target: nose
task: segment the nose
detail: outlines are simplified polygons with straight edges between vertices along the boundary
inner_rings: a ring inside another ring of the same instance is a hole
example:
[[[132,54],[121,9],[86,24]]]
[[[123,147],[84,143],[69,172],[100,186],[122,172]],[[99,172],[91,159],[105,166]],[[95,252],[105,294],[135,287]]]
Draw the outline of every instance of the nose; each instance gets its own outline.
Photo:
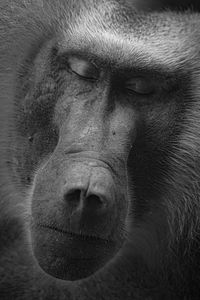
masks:
[[[66,183],[64,191],[64,198],[72,212],[77,209],[82,210],[86,210],[98,213],[108,210],[113,206],[114,202],[114,195],[113,191],[114,189],[114,185],[112,177],[109,171],[101,167],[97,168],[91,168],[84,166],[77,165],[73,167],[69,172],[68,178],[66,179]]]
[[[111,206],[112,199],[109,199],[109,197],[106,192],[106,190],[98,191],[92,188],[87,188],[87,186],[82,185],[78,185],[76,189],[72,188],[69,185],[68,187],[64,197],[65,197],[65,200],[68,204],[72,211],[79,209],[80,210],[90,210],[97,213],[101,212],[106,209],[110,204]]]
[[[103,167],[88,167],[85,165],[76,165],[71,168],[68,173],[64,190],[64,200],[67,205],[68,212],[70,216],[70,222],[72,231],[76,231],[87,227],[87,233],[91,232],[95,232],[95,228],[108,228],[109,224],[113,218],[114,214],[115,206],[115,191],[114,182],[111,174],[108,170]]]

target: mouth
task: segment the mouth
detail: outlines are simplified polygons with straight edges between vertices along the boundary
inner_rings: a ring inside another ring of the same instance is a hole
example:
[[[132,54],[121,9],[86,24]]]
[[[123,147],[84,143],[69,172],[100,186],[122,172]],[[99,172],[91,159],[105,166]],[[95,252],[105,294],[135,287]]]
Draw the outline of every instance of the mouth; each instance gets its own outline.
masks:
[[[61,229],[56,227],[56,226],[44,224],[38,224],[36,225],[42,229],[42,230],[46,230],[46,231],[48,235],[48,231],[52,231],[55,235],[57,232],[57,240],[62,239],[64,238],[66,243],[65,247],[64,252],[70,252],[70,256],[73,258],[77,258],[92,259],[95,257],[101,256],[101,252],[99,253],[98,249],[102,251],[103,247],[104,249],[104,254],[106,250],[109,251],[109,249],[115,247],[115,242],[110,240],[104,239],[94,235],[90,235],[79,233],[72,232]]]
[[[91,235],[85,234],[80,231],[80,233],[77,233],[61,229],[56,227],[57,226],[46,224],[39,224],[36,226],[40,226],[42,228],[46,228],[52,230],[54,230],[60,233],[62,233],[72,238],[77,238],[81,240],[98,241],[99,241],[103,242],[108,243],[113,241],[107,239],[101,238],[95,235]]]
[[[115,242],[110,240],[103,239],[97,236],[69,232],[51,225],[43,224],[34,224],[32,227],[33,251],[38,262],[44,271],[57,278],[68,280],[78,280],[89,276],[105,265],[115,254],[118,250]]]

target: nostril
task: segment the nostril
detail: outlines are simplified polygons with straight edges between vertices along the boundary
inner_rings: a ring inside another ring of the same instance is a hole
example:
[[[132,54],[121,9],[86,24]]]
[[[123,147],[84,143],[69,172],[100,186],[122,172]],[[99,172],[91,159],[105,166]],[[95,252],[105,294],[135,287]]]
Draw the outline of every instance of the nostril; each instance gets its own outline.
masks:
[[[105,207],[105,204],[103,198],[97,194],[89,194],[87,197],[86,193],[88,192],[80,189],[71,189],[67,191],[64,196],[64,199],[67,203],[69,208],[73,211],[77,209],[78,207],[81,209],[85,210],[90,210],[94,211],[101,210]]]
[[[77,189],[71,189],[73,190],[69,190],[64,196],[65,201],[69,204],[70,207],[76,208],[79,204],[81,200],[81,190]]]
[[[86,197],[85,202],[85,206],[87,209],[98,210],[102,208],[103,208],[104,204],[104,200],[103,202],[102,200],[98,195],[92,194],[93,195],[88,195],[90,196]]]

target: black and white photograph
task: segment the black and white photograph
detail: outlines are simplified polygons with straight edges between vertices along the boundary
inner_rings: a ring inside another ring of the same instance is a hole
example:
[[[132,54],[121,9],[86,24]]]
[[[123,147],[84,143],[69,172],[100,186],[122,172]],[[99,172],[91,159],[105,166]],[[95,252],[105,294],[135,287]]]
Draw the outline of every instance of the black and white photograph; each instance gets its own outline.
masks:
[[[0,0],[0,300],[200,300],[200,0],[14,0]]]

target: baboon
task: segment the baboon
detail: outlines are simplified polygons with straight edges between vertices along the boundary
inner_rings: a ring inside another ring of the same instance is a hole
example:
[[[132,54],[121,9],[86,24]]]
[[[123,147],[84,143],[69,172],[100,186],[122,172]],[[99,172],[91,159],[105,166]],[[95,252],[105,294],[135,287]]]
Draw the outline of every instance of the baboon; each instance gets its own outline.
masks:
[[[112,0],[56,0],[1,0],[0,6],[0,196],[0,299],[30,300],[35,299],[104,300],[137,299],[200,299],[199,279],[200,225],[200,123],[200,22],[199,13],[190,11],[174,12],[168,10],[157,12],[139,11],[130,4]]]

